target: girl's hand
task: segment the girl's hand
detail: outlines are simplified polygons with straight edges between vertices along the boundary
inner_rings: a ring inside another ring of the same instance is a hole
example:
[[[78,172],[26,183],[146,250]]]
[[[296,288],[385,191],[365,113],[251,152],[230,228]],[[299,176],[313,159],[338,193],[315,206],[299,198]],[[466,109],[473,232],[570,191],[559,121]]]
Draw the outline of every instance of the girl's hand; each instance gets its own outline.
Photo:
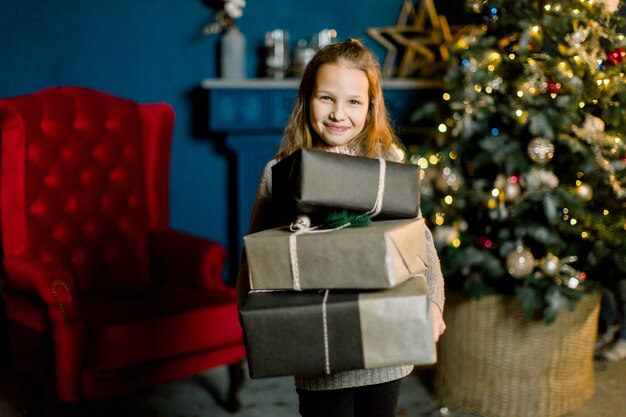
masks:
[[[445,323],[443,319],[441,311],[438,305],[433,302],[432,307],[433,328],[435,343],[439,340],[440,335],[445,331],[446,327]]]

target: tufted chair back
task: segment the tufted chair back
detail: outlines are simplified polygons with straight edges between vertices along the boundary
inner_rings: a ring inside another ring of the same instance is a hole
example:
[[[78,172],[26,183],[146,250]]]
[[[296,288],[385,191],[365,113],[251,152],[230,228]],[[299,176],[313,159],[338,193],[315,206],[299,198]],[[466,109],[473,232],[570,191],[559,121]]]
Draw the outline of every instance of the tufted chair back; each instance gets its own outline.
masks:
[[[2,207],[3,248],[6,256],[24,256],[70,271],[76,280],[77,290],[82,293],[109,290],[141,289],[149,286],[151,278],[148,245],[149,230],[167,224],[168,211],[167,206],[170,136],[164,134],[162,147],[146,144],[142,139],[147,133],[146,118],[168,116],[173,120],[172,110],[153,105],[142,108],[137,103],[94,90],[71,87],[57,87],[38,91],[34,101],[32,95],[27,99],[15,98],[3,114],[5,129],[1,157],[6,172],[16,177],[3,180],[2,198],[5,203]]]
[[[13,368],[53,394],[26,401],[36,408],[28,414],[51,410],[50,415],[62,415],[54,411],[56,402],[74,404],[87,400],[101,400],[196,374],[214,366],[228,365],[231,382],[225,404],[231,409],[239,407],[237,394],[243,380],[241,362],[245,355],[234,289],[224,284],[222,275],[227,252],[221,243],[176,230],[169,225],[169,173],[174,110],[166,103],[138,103],[86,87],[53,87],[22,96],[0,99],[0,218],[4,256],[2,262],[5,275],[3,290]]]

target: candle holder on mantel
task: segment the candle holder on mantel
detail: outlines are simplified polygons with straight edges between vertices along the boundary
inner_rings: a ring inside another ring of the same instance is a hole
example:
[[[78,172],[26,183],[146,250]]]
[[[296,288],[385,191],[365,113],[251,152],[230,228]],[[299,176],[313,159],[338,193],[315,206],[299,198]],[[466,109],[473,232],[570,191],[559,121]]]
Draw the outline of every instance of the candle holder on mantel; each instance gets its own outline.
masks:
[[[289,32],[284,29],[276,29],[266,32],[265,43],[266,54],[265,59],[266,75],[271,78],[277,79],[279,80],[285,78],[290,64],[289,53]]]

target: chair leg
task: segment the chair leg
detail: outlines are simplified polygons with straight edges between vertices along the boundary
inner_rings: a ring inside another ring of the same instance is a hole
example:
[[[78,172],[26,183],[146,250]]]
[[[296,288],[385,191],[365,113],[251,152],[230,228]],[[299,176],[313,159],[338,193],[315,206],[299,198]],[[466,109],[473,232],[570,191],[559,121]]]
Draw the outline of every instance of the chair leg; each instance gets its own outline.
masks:
[[[239,393],[244,381],[243,362],[241,361],[236,363],[228,365],[228,371],[230,380],[230,384],[229,389],[224,407],[227,411],[233,413],[239,411],[241,407],[240,401],[238,397]]]

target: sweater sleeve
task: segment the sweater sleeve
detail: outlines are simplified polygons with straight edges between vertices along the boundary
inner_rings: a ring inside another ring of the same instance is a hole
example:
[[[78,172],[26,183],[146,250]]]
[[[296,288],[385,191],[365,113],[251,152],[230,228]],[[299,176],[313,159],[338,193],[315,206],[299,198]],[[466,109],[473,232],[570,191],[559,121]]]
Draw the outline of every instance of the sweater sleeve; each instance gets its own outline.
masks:
[[[271,168],[276,163],[275,159],[266,164],[263,170],[251,214],[250,225],[248,232],[250,234],[278,226],[275,215],[272,209],[272,177]],[[250,289],[249,272],[246,253],[243,249],[241,256],[241,261],[237,279],[237,298],[239,307]]]
[[[426,241],[428,264],[425,278],[431,294],[432,300],[439,308],[442,313],[443,311],[445,301],[444,278],[441,270],[440,261],[434,244],[434,240],[431,231],[426,227],[424,237]],[[400,157],[396,148],[391,148],[385,158],[393,162],[402,162]]]
[[[425,236],[427,251],[428,262],[426,274],[426,280],[431,292],[432,301],[438,306],[441,312],[443,312],[445,299],[444,286],[444,278],[441,269],[440,262],[434,243],[433,237],[431,231],[426,226],[425,231]]]

